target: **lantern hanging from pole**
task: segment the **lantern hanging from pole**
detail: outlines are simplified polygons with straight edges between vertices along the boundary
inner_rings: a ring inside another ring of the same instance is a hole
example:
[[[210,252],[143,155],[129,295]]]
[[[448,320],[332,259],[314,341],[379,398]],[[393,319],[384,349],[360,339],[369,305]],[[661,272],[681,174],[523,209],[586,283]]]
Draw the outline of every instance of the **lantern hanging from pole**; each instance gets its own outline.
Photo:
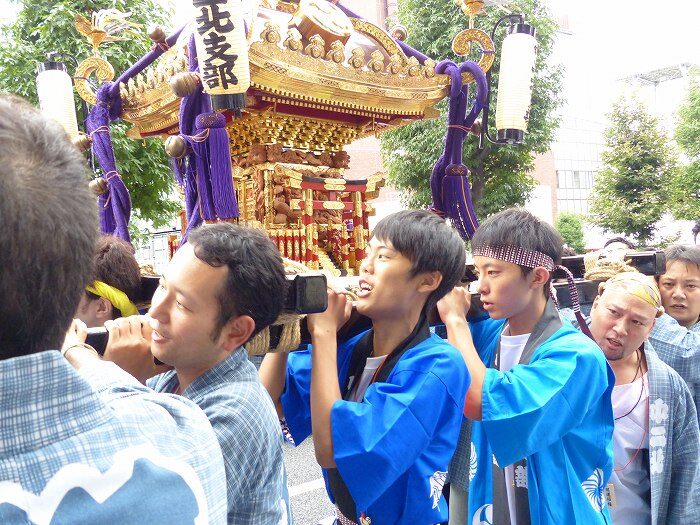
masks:
[[[196,10],[196,24],[195,41],[202,83],[205,91],[211,96],[213,110],[231,110],[238,115],[245,106],[245,94],[250,85],[250,77],[248,55],[248,47],[244,22],[243,4],[241,0],[191,0]]]
[[[76,111],[74,102],[72,81],[63,62],[49,61],[40,64],[37,71],[36,84],[41,111],[43,115],[56,121],[62,125],[72,141],[79,137]]]
[[[532,85],[536,56],[535,26],[523,23],[519,23],[511,26],[508,34],[504,40],[502,46],[496,112],[497,141],[507,143],[522,143],[526,129],[532,95]]]

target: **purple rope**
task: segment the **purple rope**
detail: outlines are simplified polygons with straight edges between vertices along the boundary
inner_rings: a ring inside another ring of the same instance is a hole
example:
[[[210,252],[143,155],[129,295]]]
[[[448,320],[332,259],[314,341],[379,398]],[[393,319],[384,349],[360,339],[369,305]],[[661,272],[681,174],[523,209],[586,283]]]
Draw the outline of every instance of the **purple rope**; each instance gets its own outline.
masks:
[[[229,137],[225,127],[226,119],[224,115],[212,111],[211,100],[200,83],[192,94],[183,98],[180,109],[179,118],[180,135],[189,143],[190,152],[185,160],[174,163],[176,176],[184,187],[186,210],[188,225],[180,245],[185,245],[190,231],[198,226],[205,220],[228,219],[238,217],[239,211],[232,180]],[[189,70],[196,73],[199,69],[194,38],[192,34],[189,43]]]
[[[154,48],[124,73],[114,82],[107,82],[99,88],[96,96],[97,102],[85,120],[86,129],[92,138],[92,149],[103,173],[103,178],[107,181],[108,193],[99,197],[101,232],[111,234],[130,242],[128,227],[131,211],[131,203],[128,190],[117,170],[115,157],[109,127],[110,122],[121,118],[122,104],[119,87],[120,83],[125,82],[146,68],[162,55],[166,46],[154,46]],[[167,48],[174,44],[182,30],[182,28],[166,39]]]
[[[112,119],[113,108],[110,104],[110,95],[111,83],[105,83],[97,91],[97,102],[90,112],[86,121],[86,128],[92,139],[92,148],[103,173],[103,177],[107,182],[108,193],[99,198],[101,228],[103,233],[111,234],[130,242],[128,226],[131,210],[131,204],[128,191],[117,171],[116,164],[109,128],[109,124]]]
[[[187,157],[185,164],[186,168],[184,173],[186,197],[186,209],[188,224],[187,233],[190,229],[194,211],[197,207],[200,224],[202,219],[211,220],[216,218],[210,190],[208,184],[208,176],[199,176],[207,172],[204,157],[206,144],[192,139],[197,133],[195,124],[196,116],[204,112],[211,112],[210,98],[204,93],[202,84],[199,83],[193,93],[182,99],[179,115],[179,124],[181,136],[187,141],[191,148],[191,152]],[[190,72],[198,72],[198,63],[194,35],[192,35],[188,44],[189,52],[189,60],[188,65]],[[194,199],[194,205],[187,206],[187,191],[191,192],[189,199]],[[186,242],[186,238],[181,242],[181,246]]]
[[[436,74],[449,74],[451,78],[448,113],[448,125],[445,140],[445,148],[442,156],[438,159],[431,175],[430,182],[432,197],[432,209],[441,215],[446,215],[465,240],[471,238],[478,225],[478,220],[471,198],[467,175],[468,171],[462,162],[463,143],[469,129],[486,104],[488,86],[485,74],[475,62],[467,61],[458,66],[450,60],[443,60],[436,67]],[[466,72],[472,73],[476,82],[476,97],[471,110],[467,113],[469,85],[463,85],[462,76]]]
[[[156,45],[147,53],[127,70],[118,77],[114,84],[110,93],[110,97],[119,98],[119,84],[124,83],[135,76],[153,63],[158,58],[170,47],[174,45],[179,37],[185,26],[183,26],[165,39],[166,48]]]

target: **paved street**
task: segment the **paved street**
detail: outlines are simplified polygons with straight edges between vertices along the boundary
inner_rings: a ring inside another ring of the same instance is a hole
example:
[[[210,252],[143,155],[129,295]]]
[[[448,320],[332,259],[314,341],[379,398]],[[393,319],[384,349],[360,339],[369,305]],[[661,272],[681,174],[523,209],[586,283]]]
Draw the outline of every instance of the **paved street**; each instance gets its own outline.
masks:
[[[326,494],[320,468],[315,459],[312,439],[309,438],[297,448],[285,444],[285,462],[287,470],[290,496],[295,525],[315,525],[322,519],[334,514],[333,507]]]

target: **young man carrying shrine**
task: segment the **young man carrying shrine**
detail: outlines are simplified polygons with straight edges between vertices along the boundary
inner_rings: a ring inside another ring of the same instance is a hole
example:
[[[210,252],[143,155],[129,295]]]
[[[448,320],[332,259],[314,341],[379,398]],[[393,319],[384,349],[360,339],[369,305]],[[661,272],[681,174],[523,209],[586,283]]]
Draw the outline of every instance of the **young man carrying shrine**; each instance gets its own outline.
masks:
[[[590,330],[614,371],[616,380],[612,395],[613,412],[615,417],[614,446],[615,469],[605,491],[614,525],[642,525],[700,523],[700,438],[694,404],[688,387],[676,372],[660,360],[648,340],[655,322],[664,313],[658,288],[652,279],[636,272],[623,272],[600,284],[600,291],[591,308]]]
[[[357,311],[371,319],[373,328],[348,340],[337,341],[336,334],[350,316],[351,305],[344,294],[329,291],[328,311],[307,317],[313,343],[308,351],[266,355],[259,372],[297,444],[313,433],[317,461],[323,467],[328,494],[337,506],[337,523],[427,525],[445,521],[448,509],[442,493],[447,467],[454,450],[462,418],[462,409],[469,380],[464,361],[457,350],[430,332],[425,312],[461,279],[464,273],[465,255],[462,239],[440,218],[426,211],[403,211],[384,218],[376,227],[361,267]]]
[[[106,323],[110,334],[105,357],[143,380],[154,375],[153,356],[174,369],[147,380],[147,385],[157,392],[179,394],[197,403],[208,417],[222,449],[228,489],[228,523],[234,525],[252,525],[285,524],[292,516],[289,508],[282,448],[283,439],[274,407],[243,347],[249,339],[276,319],[283,306],[287,286],[282,258],[273,242],[260,230],[228,223],[201,226],[191,232],[187,243],[178,250],[170,262],[152,299],[149,324],[136,315]]]
[[[450,342],[459,348],[465,357],[472,379],[465,403],[466,421],[461,433],[457,451],[450,467],[450,524],[494,523],[501,524],[598,524],[611,523],[602,492],[612,472],[612,445],[613,418],[610,398],[614,377],[597,345],[566,322],[562,324],[553,301],[549,299],[551,273],[557,268],[563,242],[555,230],[523,209],[511,209],[492,216],[479,227],[472,240],[475,266],[479,276],[478,288],[484,308],[491,317],[468,325],[465,316],[471,296],[458,287],[438,305]]]

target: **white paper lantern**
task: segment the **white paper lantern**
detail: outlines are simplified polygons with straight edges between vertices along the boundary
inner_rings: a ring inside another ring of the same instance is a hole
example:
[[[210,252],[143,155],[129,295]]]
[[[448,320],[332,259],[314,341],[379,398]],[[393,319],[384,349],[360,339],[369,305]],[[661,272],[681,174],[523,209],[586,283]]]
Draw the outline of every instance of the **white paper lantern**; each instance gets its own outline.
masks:
[[[511,27],[511,32],[504,40],[502,46],[498,87],[498,97],[496,109],[496,126],[498,133],[497,139],[504,142],[517,143],[522,142],[524,133],[527,128],[527,123],[532,95],[532,84],[536,55],[536,43],[534,27],[527,24],[517,24]]]
[[[65,65],[60,62],[49,62],[40,64],[36,80],[38,98],[42,114],[60,123],[73,141],[78,137],[78,129],[77,118],[73,94],[73,87],[71,78],[67,73]]]
[[[211,95],[214,109],[232,109],[238,113],[245,105],[245,94],[250,85],[250,77],[248,55],[248,45],[245,32],[243,2],[239,0],[216,1],[212,0],[191,0],[196,12],[196,25],[195,40],[202,84],[205,91]]]

